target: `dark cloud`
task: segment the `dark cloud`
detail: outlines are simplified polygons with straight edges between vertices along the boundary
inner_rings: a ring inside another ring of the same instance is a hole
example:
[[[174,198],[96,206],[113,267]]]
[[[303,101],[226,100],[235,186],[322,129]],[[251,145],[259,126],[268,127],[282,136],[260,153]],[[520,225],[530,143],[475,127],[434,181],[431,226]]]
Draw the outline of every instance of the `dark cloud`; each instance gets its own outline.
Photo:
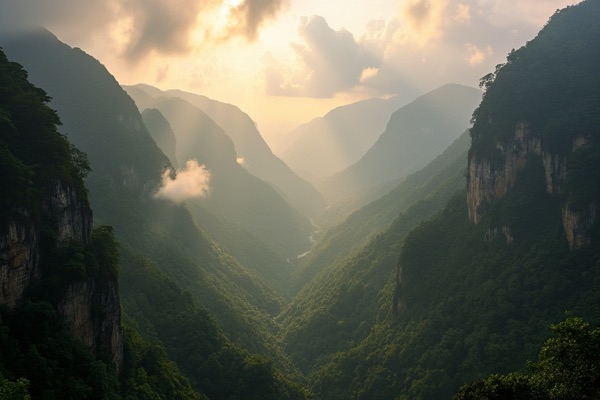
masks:
[[[410,22],[415,24],[420,25],[426,22],[430,17],[432,10],[432,6],[429,0],[419,0],[407,4],[406,9],[406,13]]]
[[[304,64],[305,72],[286,81],[281,72],[272,67],[267,74],[267,86],[271,94],[316,97],[330,97],[336,93],[349,89],[359,84],[362,73],[365,69],[378,67],[382,56],[371,46],[359,44],[351,33],[344,29],[336,31],[329,27],[324,18],[320,16],[313,16],[309,18],[303,18],[300,24],[299,33],[304,41],[303,45],[296,44],[292,46]]]
[[[263,23],[275,17],[280,10],[284,7],[287,1],[283,0],[245,0],[233,9],[231,15],[232,19],[230,29],[231,33],[236,34],[240,34],[251,40],[255,39],[259,30]]]
[[[190,33],[195,27],[198,14],[211,8],[218,4],[217,0],[208,1],[186,0],[122,0],[122,10],[126,15],[131,16],[132,27],[125,52],[125,57],[133,61],[137,61],[152,52],[164,54],[186,53],[190,47]]]
[[[119,29],[119,44],[123,49],[123,57],[132,62],[138,62],[151,53],[166,54],[183,54],[191,50],[194,44],[191,39],[200,30],[206,40],[218,38],[222,40],[241,35],[251,40],[255,39],[259,30],[264,22],[275,17],[282,7],[286,0],[245,0],[238,6],[231,9],[229,29],[225,33],[213,31],[224,28],[214,26],[214,16],[221,7],[227,7],[226,0],[39,0],[0,0],[0,28],[9,29],[44,26],[56,33],[67,42],[81,44],[94,37],[109,40],[115,29]]]

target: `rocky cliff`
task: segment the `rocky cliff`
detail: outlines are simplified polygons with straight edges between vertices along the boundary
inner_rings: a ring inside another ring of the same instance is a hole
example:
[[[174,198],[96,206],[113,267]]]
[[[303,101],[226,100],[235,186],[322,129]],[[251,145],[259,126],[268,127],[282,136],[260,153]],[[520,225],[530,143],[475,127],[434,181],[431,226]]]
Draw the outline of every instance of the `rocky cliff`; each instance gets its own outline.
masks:
[[[101,357],[111,360],[120,372],[123,356],[123,343],[116,271],[116,250],[102,248],[107,246],[100,239],[97,246],[94,240],[92,214],[83,180],[89,170],[88,158],[73,146],[56,128],[60,121],[55,111],[49,108],[47,95],[28,81],[28,75],[19,64],[10,62],[0,50],[0,183],[3,191],[0,197],[0,306],[10,314],[18,316],[27,301],[44,303],[54,308],[76,337],[84,342]]]
[[[536,175],[545,182],[546,201],[556,201],[556,213],[545,219],[560,218],[570,249],[576,249],[590,242],[591,229],[596,221],[597,209],[600,198],[598,167],[600,160],[600,115],[597,110],[600,105],[600,78],[597,72],[600,68],[600,49],[598,45],[600,3],[593,1],[583,1],[579,6],[566,8],[556,12],[538,36],[519,49],[510,53],[505,64],[498,65],[495,71],[482,78],[480,84],[486,90],[483,99],[473,115],[472,144],[469,156],[467,184],[469,218],[477,224],[490,215],[492,209],[498,210],[508,205],[498,201],[509,196],[521,174],[535,163]],[[489,231],[504,232],[508,242],[511,222],[496,218]],[[513,223],[519,216],[513,215]],[[528,209],[534,212],[535,205]]]
[[[22,303],[31,292],[36,290],[48,274],[47,268],[48,258],[43,249],[42,242],[48,240],[42,229],[51,229],[50,236],[56,240],[54,244],[59,250],[74,241],[87,247],[92,241],[92,212],[86,197],[73,186],[58,180],[43,197],[45,201],[40,206],[42,217],[32,216],[30,212],[23,209],[18,210],[17,216],[8,223],[4,233],[0,237],[0,305],[4,305],[11,309]],[[60,316],[67,324],[73,333],[97,354],[109,358],[120,372],[123,359],[123,342],[121,326],[121,312],[116,279],[97,279],[92,276],[70,281],[61,291],[56,305]],[[51,221],[50,226],[43,227],[42,220]]]
[[[567,175],[568,155],[552,153],[548,150],[541,135],[531,131],[527,122],[518,122],[515,127],[512,139],[504,143],[500,141],[496,143],[494,156],[486,156],[476,152],[471,152],[469,159],[467,182],[467,194],[468,214],[470,219],[477,224],[481,221],[487,207],[496,201],[504,198],[514,185],[520,171],[524,169],[529,162],[536,162],[540,159],[543,165],[546,190],[547,194],[560,194]],[[595,201],[580,209],[575,209],[566,201],[562,208],[562,217],[563,227],[571,249],[578,248],[589,242],[586,231],[593,225],[596,215],[596,206]],[[572,141],[570,153],[575,152],[586,147],[589,141],[585,135],[575,136]],[[509,226],[490,228],[492,233],[501,230],[508,242],[512,242]]]

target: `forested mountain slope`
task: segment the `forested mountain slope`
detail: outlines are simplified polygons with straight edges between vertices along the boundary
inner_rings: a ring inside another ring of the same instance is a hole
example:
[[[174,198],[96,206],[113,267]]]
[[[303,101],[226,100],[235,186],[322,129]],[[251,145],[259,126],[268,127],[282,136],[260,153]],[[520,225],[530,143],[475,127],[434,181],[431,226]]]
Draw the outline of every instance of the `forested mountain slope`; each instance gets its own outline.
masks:
[[[196,206],[200,206],[225,217],[246,230],[271,247],[271,251],[275,251],[285,258],[292,257],[305,251],[310,244],[308,238],[312,227],[308,219],[287,203],[274,187],[251,174],[240,165],[238,154],[233,142],[225,133],[205,112],[186,101],[176,97],[163,96],[152,98],[135,88],[130,88],[130,92],[140,109],[156,108],[168,119],[176,137],[176,154],[180,168],[184,168],[187,161],[194,159],[209,169],[211,175],[210,190],[207,196],[189,201],[193,213]]]
[[[284,246],[277,248],[276,244],[280,241],[267,239],[264,232],[256,229],[257,225],[240,221],[236,222],[215,210],[210,210],[199,202],[187,202],[196,223],[232,255],[259,274],[264,280],[283,294],[287,293],[292,267],[286,260]],[[154,108],[147,108],[141,113],[144,123],[159,146],[171,160],[176,160],[176,146],[177,140],[170,124],[159,110]],[[154,101],[133,87],[128,87],[129,93],[135,94],[138,101],[148,104]],[[273,220],[277,215],[271,213],[266,221],[260,221],[261,225]],[[253,213],[259,220],[261,215],[257,213]],[[241,200],[246,200],[243,196],[236,196]],[[255,181],[254,177],[250,178],[251,182]],[[306,239],[306,233],[302,237]],[[208,153],[212,152],[209,147]],[[296,217],[301,218],[294,213]]]
[[[199,108],[229,136],[235,145],[236,156],[244,168],[255,176],[274,185],[288,202],[306,215],[311,216],[320,211],[325,205],[322,195],[310,184],[294,173],[284,162],[274,155],[260,134],[255,124],[249,116],[234,105],[223,103],[204,96],[179,90],[171,90],[163,91],[148,85],[140,84],[138,85],[125,87],[141,109],[149,107],[143,97],[139,96],[140,91],[155,99],[162,97],[179,98]]]
[[[378,139],[359,161],[326,180],[320,187],[328,199],[338,199],[355,195],[379,184],[405,177],[409,174],[424,167],[445,149],[468,128],[470,115],[480,99],[480,91],[469,87],[453,84],[447,84],[421,96],[393,113],[384,131]]]
[[[35,398],[130,398],[153,397],[191,399],[205,399],[201,394],[193,390],[189,381],[167,357],[161,344],[151,344],[140,337],[133,328],[122,329],[117,277],[119,272],[117,243],[109,226],[99,226],[92,229],[93,220],[83,180],[90,170],[86,156],[59,133],[56,126],[60,121],[55,112],[47,106],[48,95],[27,81],[27,74],[20,65],[8,61],[0,50],[0,182],[3,186],[2,205],[0,209],[0,322],[0,397],[20,399]]]
[[[600,253],[600,233],[596,211],[600,196],[599,154],[600,62],[600,2],[585,1],[556,13],[535,39],[508,56],[507,63],[482,80],[487,92],[475,113],[469,161],[467,190],[450,201],[443,212],[414,230],[405,239],[399,260],[394,293],[383,307],[391,307],[393,317],[375,327],[366,339],[348,351],[331,356],[312,375],[312,385],[322,398],[361,398],[378,399],[401,398],[448,398],[464,383],[486,375],[517,370],[529,359],[533,359],[548,334],[547,326],[564,319],[566,313],[582,317],[596,325],[600,322]]]
[[[464,174],[467,162],[467,155],[470,139],[469,132],[465,132],[443,153],[421,170],[410,175],[400,184],[386,195],[354,212],[342,223],[328,230],[313,248],[310,253],[303,257],[293,276],[292,287],[296,292],[312,281],[323,270],[340,262],[351,255],[366,244],[376,235],[387,229],[401,213],[407,213],[409,208],[420,201],[437,196],[442,197],[446,196],[446,200],[456,191],[461,189],[465,184]],[[439,206],[440,210],[443,205],[443,201]]]
[[[392,113],[407,102],[400,96],[395,96],[388,99],[373,98],[335,108],[322,117],[318,117],[307,123],[301,125],[288,134],[293,139],[288,148],[281,155],[282,159],[292,168],[297,171],[305,171],[321,179],[332,175],[357,162],[376,141],[383,131]]]
[[[315,370],[321,360],[335,353],[346,351],[365,338],[377,322],[384,320],[389,316],[389,304],[394,285],[397,261],[404,238],[413,228],[442,209],[444,205],[464,184],[464,172],[466,165],[469,136],[466,131],[456,142],[424,169],[410,176],[391,193],[356,212],[343,223],[329,231],[300,265],[296,284],[302,289],[279,317],[284,328],[283,339],[287,351],[293,358],[299,367],[308,373]]]
[[[206,343],[193,335],[203,332],[204,328],[191,326],[199,321],[211,332],[211,318],[191,318],[177,320],[180,332],[188,332],[192,336],[176,343],[191,346],[184,355],[205,353],[214,365],[206,368],[218,370],[217,365],[230,363],[233,358],[247,364],[248,368],[239,365],[241,374],[265,373],[267,383],[257,388],[256,395],[271,398],[304,396],[301,390],[296,390],[282,375],[271,369],[271,362],[265,358],[256,359],[231,344],[230,339],[254,352],[272,356],[277,366],[289,372],[294,370],[273,339],[275,330],[271,317],[280,307],[281,297],[253,272],[229,255],[197,227],[185,207],[165,200],[152,198],[161,181],[161,173],[171,164],[154,142],[146,130],[136,106],[102,65],[79,49],[73,49],[60,42],[47,31],[2,38],[1,45],[28,69],[32,80],[48,90],[63,122],[62,129],[75,144],[88,153],[92,170],[86,181],[97,221],[114,226],[115,234],[129,255],[124,260],[146,259],[147,263],[123,262],[124,274],[134,274],[145,265],[153,265],[169,278],[154,280],[155,290],[166,291],[165,285],[175,287],[177,291],[185,292],[193,311],[204,307],[215,317],[217,326],[227,335],[227,340],[217,340],[218,346],[205,348]],[[168,355],[176,360],[186,371],[198,390],[208,390],[201,377],[187,367],[184,360],[177,358],[183,353],[164,338],[171,334],[161,322],[161,314],[143,313],[145,290],[134,280],[126,280],[120,290],[124,299],[125,311],[134,324],[146,325],[140,330],[146,335],[153,331],[167,347]],[[231,385],[223,390],[241,390],[239,386]]]

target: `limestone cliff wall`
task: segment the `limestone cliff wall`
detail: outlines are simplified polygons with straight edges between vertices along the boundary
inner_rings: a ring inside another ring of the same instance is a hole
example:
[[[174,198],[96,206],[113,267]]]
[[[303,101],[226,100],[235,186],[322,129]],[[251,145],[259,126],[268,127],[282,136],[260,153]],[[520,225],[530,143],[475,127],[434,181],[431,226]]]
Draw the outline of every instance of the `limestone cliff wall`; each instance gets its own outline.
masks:
[[[58,312],[76,336],[98,354],[110,358],[119,372],[123,357],[123,342],[121,326],[121,314],[117,280],[100,282],[89,278],[82,282],[71,282],[65,290],[57,305]],[[39,285],[44,276],[44,255],[40,250],[41,232],[41,224],[38,218],[33,217],[24,209],[15,211],[13,220],[7,223],[3,234],[0,234],[0,304],[13,309],[23,301],[27,291]],[[93,221],[91,209],[86,198],[73,187],[63,182],[56,182],[40,206],[43,214],[52,216],[56,223],[55,230],[57,247],[61,247],[72,241],[77,241],[86,245],[91,242]]]
[[[16,306],[22,299],[27,288],[39,282],[41,276],[40,265],[39,230],[30,223],[28,213],[24,210],[18,210],[22,220],[18,222],[12,221],[8,223],[5,234],[0,236],[0,304],[12,308]]]
[[[469,218],[476,224],[480,222],[487,206],[506,196],[513,186],[517,177],[518,172],[524,168],[528,161],[528,156],[533,155],[539,156],[542,160],[545,173],[546,189],[547,193],[560,193],[567,174],[567,156],[553,153],[546,150],[540,135],[532,132],[526,122],[521,122],[516,125],[512,139],[506,143],[495,143],[498,154],[492,163],[491,157],[472,152],[469,157],[467,184],[467,202]],[[586,235],[587,230],[594,222],[596,215],[596,205],[592,203],[587,211],[574,211],[568,203],[563,205],[562,215],[563,225],[571,249],[577,248],[589,241]],[[575,151],[586,146],[588,142],[585,136],[579,136],[574,139],[571,150]],[[511,227],[491,228],[504,232]]]
[[[109,358],[113,362],[119,374],[123,360],[123,341],[121,325],[121,313],[117,282],[101,282],[97,280],[89,279],[85,281],[70,284],[65,290],[64,295],[58,304],[58,311],[76,337],[80,339],[98,355]]]

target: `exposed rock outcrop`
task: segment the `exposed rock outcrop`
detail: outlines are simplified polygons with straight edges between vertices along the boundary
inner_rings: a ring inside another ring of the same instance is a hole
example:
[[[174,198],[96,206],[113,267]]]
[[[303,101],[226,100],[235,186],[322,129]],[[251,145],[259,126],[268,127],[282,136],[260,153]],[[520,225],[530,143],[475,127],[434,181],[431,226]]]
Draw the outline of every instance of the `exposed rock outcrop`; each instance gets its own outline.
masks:
[[[117,281],[108,279],[103,281],[88,278],[84,280],[70,283],[58,301],[57,308],[60,316],[65,321],[76,337],[84,342],[97,354],[112,360],[117,370],[120,371],[123,359],[123,342],[121,326],[121,314]],[[0,304],[12,309],[22,302],[27,291],[39,285],[44,276],[44,255],[40,248],[42,228],[39,218],[34,218],[27,211],[23,210],[18,213],[18,217],[8,223],[4,234],[0,236]],[[41,206],[43,214],[51,217],[55,221],[54,232],[56,239],[56,245],[60,248],[74,240],[88,246],[92,240],[92,212],[85,196],[74,187],[62,182],[56,182]]]
[[[83,243],[85,245],[89,244],[91,240],[92,230],[92,211],[87,201],[83,201],[74,188],[59,181],[56,184],[46,205],[47,211],[57,218],[57,243],[60,248],[71,240]]]
[[[580,211],[572,209],[569,204],[565,204],[562,210],[562,221],[566,236],[571,250],[579,248],[590,243],[590,239],[587,233],[593,224],[595,220],[597,212],[596,204],[592,202],[587,209]]]
[[[75,336],[81,340],[97,354],[111,360],[120,374],[123,361],[123,340],[121,326],[121,313],[117,281],[101,282],[97,280],[89,279],[85,281],[73,283],[67,287],[57,307],[60,315],[68,325]]]
[[[0,236],[0,304],[12,308],[16,306],[22,299],[27,288],[39,281],[41,275],[39,265],[40,254],[39,253],[39,230],[34,227],[29,221],[27,213],[23,210],[22,212],[23,222],[11,221],[8,225],[5,234]]]
[[[550,152],[546,150],[540,135],[530,130],[527,122],[521,122],[516,125],[512,139],[506,143],[496,142],[496,148],[497,152],[491,161],[492,156],[485,156],[475,153],[470,154],[468,167],[467,188],[467,201],[469,218],[476,224],[480,222],[487,208],[496,201],[505,197],[515,183],[518,173],[526,167],[529,158],[533,155],[541,158],[545,173],[546,191],[550,194],[560,193],[567,174],[567,156]],[[588,210],[583,211],[574,211],[568,203],[563,206],[562,216],[563,226],[571,249],[578,248],[589,242],[587,231],[592,225],[596,216],[596,208],[595,204],[590,205]],[[514,240],[510,232],[510,226],[488,228],[488,234],[492,236],[500,232],[504,235],[509,243]],[[577,151],[587,145],[588,139],[584,136],[578,136],[573,139],[572,151]]]

